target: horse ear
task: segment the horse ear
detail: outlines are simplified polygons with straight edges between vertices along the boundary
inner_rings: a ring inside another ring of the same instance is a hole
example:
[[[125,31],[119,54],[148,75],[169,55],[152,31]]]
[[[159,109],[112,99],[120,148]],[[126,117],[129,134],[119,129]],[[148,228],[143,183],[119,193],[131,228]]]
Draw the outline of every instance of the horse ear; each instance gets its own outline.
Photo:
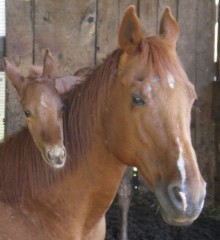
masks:
[[[49,49],[46,49],[44,57],[43,72],[42,76],[45,77],[46,77],[50,79],[54,79],[56,76],[55,64],[55,60],[53,56],[52,55],[52,54]]]
[[[58,78],[55,79],[55,87],[60,94],[64,93],[68,91],[74,87],[72,86],[76,86],[75,85],[80,83],[85,78],[78,76],[72,76],[68,75],[70,76],[66,76]]]
[[[4,58],[3,61],[3,67],[7,77],[7,79],[9,79],[12,84],[16,89],[19,95],[21,96],[21,92],[24,87],[26,83],[26,79],[17,71],[7,59],[8,58]]]
[[[171,41],[174,46],[175,47],[176,47],[176,43],[178,39],[179,35],[179,27],[174,17],[173,16],[169,7],[167,7],[164,12],[161,18],[160,25],[160,34],[170,41]]]
[[[119,45],[121,49],[122,49],[129,54],[131,54],[135,52],[138,48],[140,45],[142,37],[142,31],[140,22],[136,14],[135,7],[133,6],[129,6],[126,11],[123,18],[120,28],[119,33]]]

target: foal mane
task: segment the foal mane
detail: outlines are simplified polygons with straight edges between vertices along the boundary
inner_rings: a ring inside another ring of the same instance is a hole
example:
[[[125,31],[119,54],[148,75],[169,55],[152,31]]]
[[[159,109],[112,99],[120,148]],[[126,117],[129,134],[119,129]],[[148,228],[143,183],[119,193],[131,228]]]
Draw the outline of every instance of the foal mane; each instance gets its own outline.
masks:
[[[29,69],[29,70],[27,78],[33,79],[33,80],[38,78],[42,76],[43,71],[43,67],[41,66],[32,65]]]

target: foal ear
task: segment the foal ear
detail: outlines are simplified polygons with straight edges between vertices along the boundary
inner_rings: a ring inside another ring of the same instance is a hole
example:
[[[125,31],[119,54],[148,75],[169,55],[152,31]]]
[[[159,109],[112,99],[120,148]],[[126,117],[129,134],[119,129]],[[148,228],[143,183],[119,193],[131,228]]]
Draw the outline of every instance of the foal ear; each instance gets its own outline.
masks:
[[[178,39],[179,35],[179,27],[174,17],[173,16],[169,7],[167,7],[164,12],[161,18],[160,25],[160,31],[159,31],[161,35],[163,35],[166,39],[170,40],[172,44],[176,47],[176,43]]]
[[[46,49],[44,57],[43,72],[42,76],[45,77],[49,78],[50,79],[54,79],[56,76],[55,64],[55,60],[53,56],[52,55],[52,54],[49,49]]]
[[[7,77],[7,79],[9,79],[12,84],[16,89],[19,95],[21,96],[21,92],[26,83],[25,77],[21,75],[12,65],[7,59],[8,58],[4,58],[3,61],[3,67]]]
[[[138,48],[140,45],[142,37],[142,31],[140,22],[136,14],[135,7],[133,6],[129,6],[126,11],[123,18],[122,22],[120,26],[119,35],[119,45],[121,49],[122,49],[129,54],[131,54],[135,52]]]

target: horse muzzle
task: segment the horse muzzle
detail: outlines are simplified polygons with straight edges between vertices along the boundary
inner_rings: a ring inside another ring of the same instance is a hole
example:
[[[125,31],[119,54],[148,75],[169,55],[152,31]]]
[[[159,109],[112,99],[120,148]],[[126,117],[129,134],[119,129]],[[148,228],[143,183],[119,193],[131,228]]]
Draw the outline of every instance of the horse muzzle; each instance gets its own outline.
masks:
[[[177,183],[171,184],[167,187],[159,187],[155,192],[160,205],[160,211],[162,216],[166,223],[171,225],[178,226],[185,226],[191,224],[194,220],[198,218],[198,217],[201,212],[204,205],[204,201],[206,194],[206,183],[202,179],[202,183],[197,187],[201,189],[195,191],[187,186],[187,185],[183,187],[181,183]]]
[[[44,158],[47,164],[54,168],[59,169],[57,168],[62,168],[64,166],[66,159],[66,151],[65,147],[61,146],[62,147],[56,146],[55,147],[47,149],[46,152],[46,156]]]

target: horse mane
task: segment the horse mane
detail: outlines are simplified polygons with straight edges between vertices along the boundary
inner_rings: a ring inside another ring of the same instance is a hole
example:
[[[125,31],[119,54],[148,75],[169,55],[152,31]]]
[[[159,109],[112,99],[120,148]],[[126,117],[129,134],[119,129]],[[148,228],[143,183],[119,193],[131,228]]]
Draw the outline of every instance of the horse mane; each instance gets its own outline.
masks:
[[[180,76],[182,82],[184,79],[186,84],[190,84],[190,83],[183,68],[182,64],[175,50],[169,41],[159,36],[149,36],[151,37],[147,37],[142,40],[142,54],[146,57],[147,55],[147,66],[149,74],[152,77],[156,77],[151,75],[156,73],[160,77],[161,81],[161,83],[164,88],[166,84],[167,86],[167,80],[168,72],[173,72],[171,73],[177,76]],[[175,79],[176,82],[179,79]]]
[[[43,71],[43,67],[41,66],[32,65],[29,69],[29,70],[27,78],[33,79],[33,80],[38,78],[42,76]]]
[[[100,126],[100,114],[111,87],[116,77],[120,58],[122,51],[123,50],[117,49],[105,59],[103,63],[87,73],[85,81],[82,81],[81,84],[76,85],[72,90],[65,94],[64,100],[65,98],[64,104],[67,110],[64,114],[64,123],[65,121],[64,127],[65,145],[68,150],[68,155],[71,156],[71,161],[67,161],[69,162],[73,168],[76,164],[84,156],[89,148],[93,138],[95,137],[95,132],[98,126]]]

